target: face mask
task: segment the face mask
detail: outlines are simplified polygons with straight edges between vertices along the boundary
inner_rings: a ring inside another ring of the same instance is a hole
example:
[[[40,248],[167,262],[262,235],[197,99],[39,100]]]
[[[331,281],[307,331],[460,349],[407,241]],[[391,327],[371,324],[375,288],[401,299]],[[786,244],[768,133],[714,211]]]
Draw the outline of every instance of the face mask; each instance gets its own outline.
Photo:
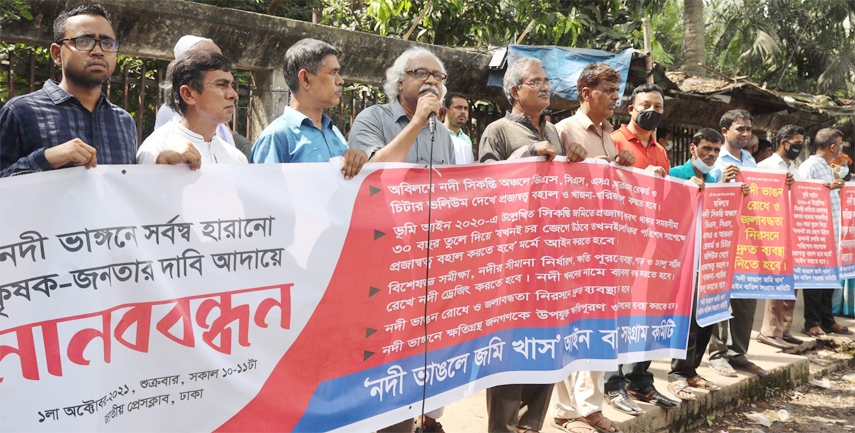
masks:
[[[692,165],[699,171],[704,174],[706,174],[710,173],[713,168],[712,166],[705,165],[707,164],[702,161],[702,159],[695,157],[693,160]]]
[[[655,129],[659,124],[662,119],[663,115],[655,110],[647,110],[641,112],[636,115],[635,121],[638,126],[647,131],[651,131]]]
[[[665,148],[666,151],[670,151],[672,149],[673,145],[671,141],[670,140],[667,142],[667,146]]]
[[[804,146],[796,146],[791,144],[789,148],[786,151],[786,155],[790,160],[794,160],[801,154],[803,147]]]
[[[849,167],[847,166],[841,166],[839,172],[837,173],[840,179],[841,178],[842,179],[846,177],[849,173]]]

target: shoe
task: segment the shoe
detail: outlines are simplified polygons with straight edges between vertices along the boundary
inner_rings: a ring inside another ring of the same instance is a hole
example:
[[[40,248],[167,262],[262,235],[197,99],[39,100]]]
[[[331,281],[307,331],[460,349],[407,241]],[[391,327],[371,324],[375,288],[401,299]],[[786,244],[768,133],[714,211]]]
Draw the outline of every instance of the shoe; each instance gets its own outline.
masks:
[[[793,346],[787,343],[780,337],[768,337],[760,333],[756,338],[758,342],[783,350],[788,350],[793,348]]]
[[[648,392],[644,393],[640,391],[629,390],[627,391],[631,396],[640,401],[651,403],[666,409],[676,408],[678,406],[678,402],[670,399],[658,392],[655,388],[651,388]]]
[[[765,370],[757,365],[750,362],[743,364],[736,364],[731,361],[732,367],[736,369],[752,373],[760,377],[765,377],[769,376],[769,372]]]
[[[644,410],[636,403],[630,397],[626,390],[622,389],[617,391],[607,391],[607,398],[608,402],[612,407],[621,412],[632,415],[640,415],[644,413]]]
[[[784,332],[782,338],[785,342],[796,345],[800,345],[804,343],[804,340],[802,340],[793,336],[792,334],[788,332]]]

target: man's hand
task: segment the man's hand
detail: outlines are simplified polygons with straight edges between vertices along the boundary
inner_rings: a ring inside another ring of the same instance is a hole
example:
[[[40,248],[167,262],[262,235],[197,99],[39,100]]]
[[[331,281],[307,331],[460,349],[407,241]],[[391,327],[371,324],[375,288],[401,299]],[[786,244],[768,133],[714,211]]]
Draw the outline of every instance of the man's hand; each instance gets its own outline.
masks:
[[[76,166],[84,166],[88,169],[97,166],[97,162],[96,149],[77,138],[59,145],[45,149],[44,155],[51,167],[55,169],[64,166],[69,163],[73,163]]]
[[[417,104],[416,111],[412,120],[422,126],[427,125],[429,117],[431,113],[438,114],[441,107],[441,103],[437,95],[436,95],[431,92],[427,92],[419,97]]]
[[[627,150],[622,150],[615,156],[615,162],[617,165],[629,167],[634,165],[636,161],[635,157],[632,153]]]
[[[201,166],[201,156],[198,150],[189,142],[184,142],[186,143],[170,146],[159,153],[156,159],[156,164],[164,164],[171,165],[188,164],[191,170],[198,170]]]
[[[342,166],[341,170],[344,175],[345,179],[351,179],[357,175],[368,158],[365,152],[357,149],[348,149],[343,153],[342,160]]]
[[[731,164],[732,165],[727,166],[723,172],[720,183],[726,183],[731,181],[735,179],[739,172],[739,168],[735,165]]]
[[[750,188],[748,184],[743,183],[742,186],[743,197],[747,197],[750,193]]]
[[[841,179],[837,179],[835,180],[830,182],[825,185],[827,187],[831,190],[835,190],[840,189],[844,186],[845,186],[845,181]]]
[[[788,188],[795,182],[795,180],[792,173],[788,172],[787,173],[787,181],[786,181]]]
[[[547,157],[547,162],[551,162],[556,156],[556,151],[555,147],[551,145],[548,141],[543,141],[531,144],[535,147],[537,157],[544,155]]]
[[[653,166],[651,165],[646,168],[647,171],[650,171],[655,173],[664,178],[667,174],[664,168],[660,166]]]
[[[690,180],[699,186],[699,191],[703,191],[705,186],[705,182],[701,179],[695,176],[693,176]]]
[[[568,162],[580,162],[584,160],[587,156],[587,150],[581,144],[573,142],[571,143],[567,143],[561,142],[563,150]]]

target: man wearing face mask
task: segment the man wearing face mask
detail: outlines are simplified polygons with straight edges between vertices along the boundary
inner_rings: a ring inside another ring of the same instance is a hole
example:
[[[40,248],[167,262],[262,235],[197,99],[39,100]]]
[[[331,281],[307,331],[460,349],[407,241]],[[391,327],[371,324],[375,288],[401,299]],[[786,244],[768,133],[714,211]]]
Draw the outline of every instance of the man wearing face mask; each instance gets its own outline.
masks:
[[[670,130],[659,126],[656,130],[657,138],[657,143],[664,148],[666,152],[670,151],[673,145],[671,141],[672,137]]]
[[[832,222],[834,230],[835,240],[839,243],[841,209],[839,189],[846,183],[841,179],[835,179],[830,162],[841,155],[843,134],[838,130],[830,128],[824,128],[817,132],[814,142],[816,147],[815,154],[811,156],[800,165],[799,172],[803,178],[810,179],[822,180],[831,191]],[[805,321],[805,328],[802,332],[815,338],[824,339],[827,333],[833,333],[847,335],[854,334],[848,328],[835,322],[832,312],[832,299],[834,290],[842,287],[838,286],[826,289],[811,289],[802,291],[805,303],[804,317]]]
[[[803,341],[793,336],[790,331],[796,300],[778,300],[766,299],[765,304],[765,309],[762,328],[758,336],[757,341],[779,349],[788,349],[792,348],[791,344],[800,345]],[[795,125],[786,125],[778,131],[776,138],[778,145],[777,151],[758,163],[758,168],[768,169],[787,170],[796,181],[801,178],[799,172],[794,163],[804,148],[805,142],[805,129]]]
[[[671,359],[671,370],[668,375],[668,388],[674,395],[683,400],[696,400],[697,396],[687,388],[703,389],[709,391],[718,391],[720,387],[700,376],[697,371],[713,331],[713,326],[701,327],[697,324],[695,315],[697,310],[693,308],[685,359]],[[712,169],[719,154],[723,139],[722,135],[714,129],[704,128],[693,135],[690,147],[691,158],[684,164],[670,169],[669,175],[675,177],[696,182],[703,188],[704,183],[715,183],[715,179],[709,174]]]
[[[653,171],[664,178],[670,166],[667,155],[663,148],[657,144],[653,137],[652,131],[656,129],[664,114],[664,96],[660,88],[653,84],[645,84],[635,88],[631,96],[628,110],[632,118],[630,123],[613,132],[611,136],[618,150],[627,150],[635,156],[635,167]],[[628,397],[631,395],[638,400],[654,404],[667,409],[676,408],[678,403],[659,393],[654,386],[654,375],[648,371],[651,361],[618,365],[618,371],[605,374],[605,391],[609,402],[616,410],[633,415],[642,414],[643,410]]]
[[[655,84],[645,84],[635,88],[631,96],[628,111],[631,117],[630,123],[613,132],[611,136],[618,151],[627,150],[636,157],[634,167],[652,171],[664,177],[670,168],[667,152],[654,141],[652,131],[656,129],[663,117],[664,111],[664,95],[661,89]]]

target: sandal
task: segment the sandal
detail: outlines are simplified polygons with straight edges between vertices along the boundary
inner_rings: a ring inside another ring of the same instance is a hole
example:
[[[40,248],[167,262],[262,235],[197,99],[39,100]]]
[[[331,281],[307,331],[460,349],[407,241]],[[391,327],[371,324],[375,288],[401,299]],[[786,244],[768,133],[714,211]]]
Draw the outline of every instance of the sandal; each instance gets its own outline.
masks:
[[[701,389],[711,391],[711,392],[718,391],[721,389],[718,385],[716,385],[711,381],[707,380],[699,375],[696,375],[695,377],[688,379],[687,383],[689,387]]]
[[[718,374],[728,377],[738,377],[738,376],[735,370],[726,360],[720,358],[718,359],[710,360],[708,363],[709,367]]]
[[[829,329],[827,329],[823,330],[827,333],[833,333],[841,335],[853,335],[853,334],[852,330],[851,332],[848,327],[837,324],[838,328],[835,329],[833,326]]]
[[[519,433],[539,433],[541,432],[527,428],[515,426],[515,430]],[[417,430],[415,433],[419,433]]]
[[[806,335],[820,340],[825,340],[827,337],[826,333],[823,331],[817,326],[818,327],[813,327],[809,329],[808,328],[803,329],[801,332]],[[820,329],[817,331],[813,331],[809,330],[812,329],[815,328]]]
[[[690,386],[686,380],[676,380],[674,381],[669,381],[667,386],[671,393],[682,400],[688,401],[692,401],[697,400],[697,396],[693,393],[687,390]]]
[[[579,418],[587,423],[601,433],[622,433],[618,425],[603,415],[602,411],[598,411],[583,417]]]
[[[577,419],[573,420],[556,419],[551,422],[552,426],[566,433],[598,433],[597,429],[596,429],[586,422]]]

